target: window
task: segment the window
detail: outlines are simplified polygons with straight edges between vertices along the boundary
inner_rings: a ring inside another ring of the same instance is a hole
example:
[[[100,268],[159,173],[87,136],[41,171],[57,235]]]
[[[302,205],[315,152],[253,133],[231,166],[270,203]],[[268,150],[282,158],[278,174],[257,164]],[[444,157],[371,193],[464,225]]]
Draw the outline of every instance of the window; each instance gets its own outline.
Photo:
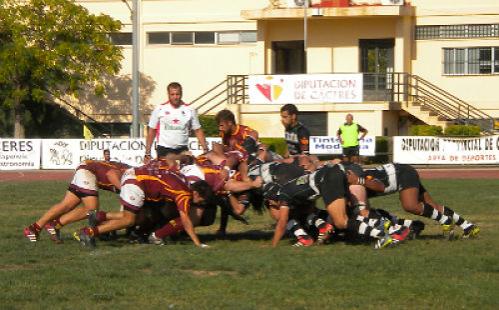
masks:
[[[221,33],[218,33],[218,43],[221,44],[238,44],[240,41],[240,33],[238,32],[225,32]]]
[[[451,39],[458,38],[462,39],[471,38],[484,38],[499,37],[499,24],[466,24],[462,25],[440,25],[416,26],[416,40],[439,39]]]
[[[499,73],[499,47],[475,47],[471,48],[444,48],[444,74],[449,75],[462,75],[485,74],[492,74]]]
[[[215,44],[215,32],[195,32],[195,44]]]
[[[194,32],[190,31],[184,32],[147,32],[147,41],[149,45],[161,44],[184,45],[194,45],[217,44],[225,45],[228,44],[238,44],[253,43],[257,42],[257,31],[227,31],[221,32],[205,31]],[[130,37],[130,43],[123,43],[123,38],[116,38],[116,40],[120,39],[121,45],[131,44],[131,33],[127,33]],[[125,33],[119,33],[119,35],[123,35]]]
[[[257,42],[257,35],[256,31],[243,31],[240,36],[241,42],[248,43],[252,43]]]
[[[111,33],[109,34],[111,42],[116,45],[132,45],[132,33],[128,32],[122,32],[118,33]]]
[[[175,45],[191,45],[194,43],[193,40],[193,32],[173,32],[171,38],[172,42],[171,43]]]
[[[148,44],[170,44],[170,32],[149,32],[148,34],[147,32],[148,40]]]

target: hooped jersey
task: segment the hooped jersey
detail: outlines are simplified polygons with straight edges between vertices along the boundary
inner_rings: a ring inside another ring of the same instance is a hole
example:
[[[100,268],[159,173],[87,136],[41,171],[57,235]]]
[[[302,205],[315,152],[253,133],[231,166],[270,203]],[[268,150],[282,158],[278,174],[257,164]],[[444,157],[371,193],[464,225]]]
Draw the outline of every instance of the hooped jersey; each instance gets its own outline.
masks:
[[[137,185],[144,193],[145,200],[154,201],[171,201],[175,203],[179,211],[188,212],[190,207],[190,203],[192,195],[186,180],[179,174],[167,169],[155,171],[157,174],[153,173],[146,165],[138,168],[132,169],[133,176],[124,179],[124,184],[128,183]],[[127,203],[122,200],[122,202]]]
[[[371,179],[375,179],[383,183],[385,187],[384,192],[382,193],[375,192],[368,190],[369,196],[379,196],[389,194],[399,191],[398,184],[397,172],[395,164],[390,163],[370,169],[365,169],[364,172],[366,178]]]
[[[205,163],[202,165],[195,165],[197,164],[183,166],[180,170],[180,173],[184,175],[189,183],[194,183],[198,181],[203,180],[207,182],[215,193],[223,190],[224,185],[227,180],[228,173],[224,173],[225,169],[217,165]]]
[[[292,180],[296,178],[305,174],[305,170],[300,166],[294,163],[291,164],[287,163],[274,162],[270,162],[254,166],[250,168],[248,175],[256,177],[259,176],[262,178],[264,185],[270,183],[276,183],[280,185],[283,185]]]
[[[115,190],[114,186],[107,177],[107,173],[111,170],[125,170],[130,168],[130,166],[124,163],[112,161],[85,160],[83,163],[78,166],[76,170],[85,169],[91,172],[96,177],[97,183],[98,188],[114,192]]]
[[[309,130],[305,127],[299,121],[298,124],[292,128],[286,129],[285,134],[285,138],[289,154],[290,155],[308,154],[309,150],[309,140],[310,134]]]
[[[221,135],[223,145],[230,151],[240,151],[246,153],[248,153],[244,146],[243,147],[244,143],[247,138],[251,138],[255,139],[256,131],[247,126],[241,125],[236,125],[236,129],[234,133],[227,135],[222,132]]]

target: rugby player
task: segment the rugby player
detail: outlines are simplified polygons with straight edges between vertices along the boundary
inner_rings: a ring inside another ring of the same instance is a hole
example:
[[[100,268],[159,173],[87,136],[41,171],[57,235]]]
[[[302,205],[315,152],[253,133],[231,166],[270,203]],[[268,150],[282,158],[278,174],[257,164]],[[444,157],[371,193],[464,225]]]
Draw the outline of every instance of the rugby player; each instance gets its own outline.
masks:
[[[194,184],[199,181],[205,181],[211,188],[213,192],[217,194],[218,198],[216,204],[220,204],[223,210],[230,210],[229,201],[234,196],[226,196],[230,192],[239,192],[248,190],[253,188],[257,188],[261,186],[261,179],[257,179],[249,182],[239,181],[230,178],[229,172],[225,169],[217,165],[213,165],[208,161],[203,161],[202,164],[195,164],[195,163],[184,165],[180,170],[180,172],[190,184]],[[149,235],[149,242],[159,245],[164,244],[164,238],[181,232],[184,228],[180,217],[171,220],[166,224]],[[194,226],[206,226],[211,225],[214,221],[216,213],[216,206],[209,205],[210,208],[200,207],[195,208],[195,212],[191,212],[190,216]],[[227,213],[239,220],[244,220],[232,212]],[[233,205],[238,201],[232,201]]]
[[[411,165],[391,163],[369,169],[364,170],[365,178],[359,178],[359,183],[365,184],[368,190],[368,195],[374,197],[398,192],[403,209],[410,213],[428,218],[436,221],[442,226],[443,232],[451,238],[453,237],[453,228],[455,224],[462,228],[464,238],[477,237],[480,231],[479,227],[475,224],[466,220],[461,216],[449,208],[436,203],[425,188],[421,183],[418,173]],[[369,179],[373,179],[378,182],[373,182],[365,183]]]
[[[145,200],[165,202],[173,202],[180,215],[180,221],[184,229],[196,246],[203,247],[207,247],[207,245],[201,243],[194,229],[194,225],[189,217],[191,205],[199,205],[210,202],[213,196],[213,192],[208,184],[204,181],[199,181],[189,185],[184,178],[179,174],[167,169],[155,171],[151,171],[146,165],[141,167],[127,170],[122,179],[121,184],[120,202],[123,207],[123,211],[105,214],[105,218],[99,218],[96,224],[91,221],[90,226],[80,229],[78,236],[79,241],[86,246],[95,246],[95,238],[100,234],[134,225],[136,221],[136,215],[144,205]]]
[[[98,189],[107,190],[113,192],[119,192],[121,186],[120,179],[125,170],[131,167],[122,163],[111,161],[103,161],[87,160],[77,167],[71,182],[62,201],[54,205],[37,220],[33,223],[24,229],[24,236],[32,242],[36,242],[43,227],[48,232],[52,241],[61,243],[60,230],[65,225],[87,218],[87,215],[90,211],[99,209]],[[82,208],[75,208],[81,203]]]

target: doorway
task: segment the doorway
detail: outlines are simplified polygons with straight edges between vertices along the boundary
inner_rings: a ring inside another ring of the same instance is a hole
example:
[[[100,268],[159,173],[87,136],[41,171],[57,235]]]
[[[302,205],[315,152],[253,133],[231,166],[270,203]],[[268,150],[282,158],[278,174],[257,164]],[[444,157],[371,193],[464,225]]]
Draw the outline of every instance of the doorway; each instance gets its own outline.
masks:
[[[395,39],[359,39],[361,70],[364,74],[364,101],[390,100],[391,96],[392,82],[392,76],[394,64],[394,51]]]
[[[306,73],[306,66],[304,46],[304,40],[300,40],[298,41],[276,41],[272,42],[273,60],[273,74],[293,74]]]

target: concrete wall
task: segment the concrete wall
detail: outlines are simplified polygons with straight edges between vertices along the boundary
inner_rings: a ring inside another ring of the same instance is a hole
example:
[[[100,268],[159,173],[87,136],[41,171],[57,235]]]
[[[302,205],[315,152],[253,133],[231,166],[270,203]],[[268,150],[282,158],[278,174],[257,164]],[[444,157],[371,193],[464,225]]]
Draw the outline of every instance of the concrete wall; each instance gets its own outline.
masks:
[[[271,41],[303,40],[303,19],[296,17],[286,19],[246,20],[241,17],[241,10],[261,10],[270,4],[268,0],[168,0],[142,0],[141,41],[142,105],[143,122],[147,122],[149,110],[166,99],[165,88],[170,81],[178,81],[184,85],[186,102],[192,100],[231,74],[272,73]],[[356,72],[360,70],[358,39],[395,38],[395,71],[412,72],[499,118],[499,101],[494,91],[499,83],[499,75],[461,76],[443,76],[442,71],[442,47],[499,46],[499,39],[439,40],[413,40],[414,25],[429,25],[499,23],[499,0],[446,0],[442,1],[424,0],[412,0],[415,16],[405,16],[309,17],[308,73],[341,72]],[[389,134],[397,134],[399,109],[387,105],[372,107],[366,103],[362,105],[312,105],[304,108],[329,112],[328,125],[330,135],[334,133],[348,111],[353,111],[355,118],[375,135],[381,135],[386,127]],[[249,44],[197,46],[151,45],[146,44],[146,33],[152,31],[207,31],[258,30],[258,42]],[[107,121],[130,121],[130,82],[129,78],[124,79],[112,100],[102,101],[90,99],[94,106],[81,102],[86,110],[100,115],[99,119]],[[263,136],[281,136],[282,130],[276,108],[269,112],[262,107],[254,106],[243,109],[242,122],[259,129]],[[84,0],[78,2],[94,13],[103,12],[121,20],[124,24],[123,31],[131,32],[130,13],[125,4],[119,0]],[[131,72],[131,45],[123,49],[125,57],[121,73],[124,78]]]
[[[185,1],[181,0],[142,0],[141,12],[141,53],[140,57],[141,85],[141,104],[142,122],[147,122],[148,115],[154,106],[166,100],[166,86],[170,81],[179,81],[184,86],[184,100],[188,103],[223,80],[230,74],[242,74],[263,73],[263,47],[257,43],[249,43],[230,45],[147,45],[146,33],[153,31],[211,31],[256,30],[256,22],[242,19],[239,12],[244,8],[263,8],[268,4],[268,0],[214,0],[210,1],[200,0]],[[100,100],[90,97],[93,106],[81,101],[84,112],[102,115],[93,115],[103,121],[129,121],[131,88],[132,46],[124,46],[121,76],[116,78],[124,80],[119,91],[122,95],[120,100]],[[124,32],[131,32],[132,28],[129,11],[125,4],[119,0],[85,0],[77,2],[96,14],[104,13],[122,21]]]
[[[419,40],[415,41],[412,65],[412,73],[417,74],[474,106],[495,117],[499,117],[499,100],[496,94],[495,90],[499,84],[499,74],[490,75],[447,76],[443,76],[443,48],[462,47],[478,47],[482,46],[493,47],[499,47],[499,38],[477,38],[475,39],[457,39]],[[412,4],[416,6],[415,24],[420,25],[443,25],[466,24],[492,24],[499,23],[499,1],[492,0],[469,1],[461,0],[456,1],[452,0],[439,1],[423,0],[412,0]]]

